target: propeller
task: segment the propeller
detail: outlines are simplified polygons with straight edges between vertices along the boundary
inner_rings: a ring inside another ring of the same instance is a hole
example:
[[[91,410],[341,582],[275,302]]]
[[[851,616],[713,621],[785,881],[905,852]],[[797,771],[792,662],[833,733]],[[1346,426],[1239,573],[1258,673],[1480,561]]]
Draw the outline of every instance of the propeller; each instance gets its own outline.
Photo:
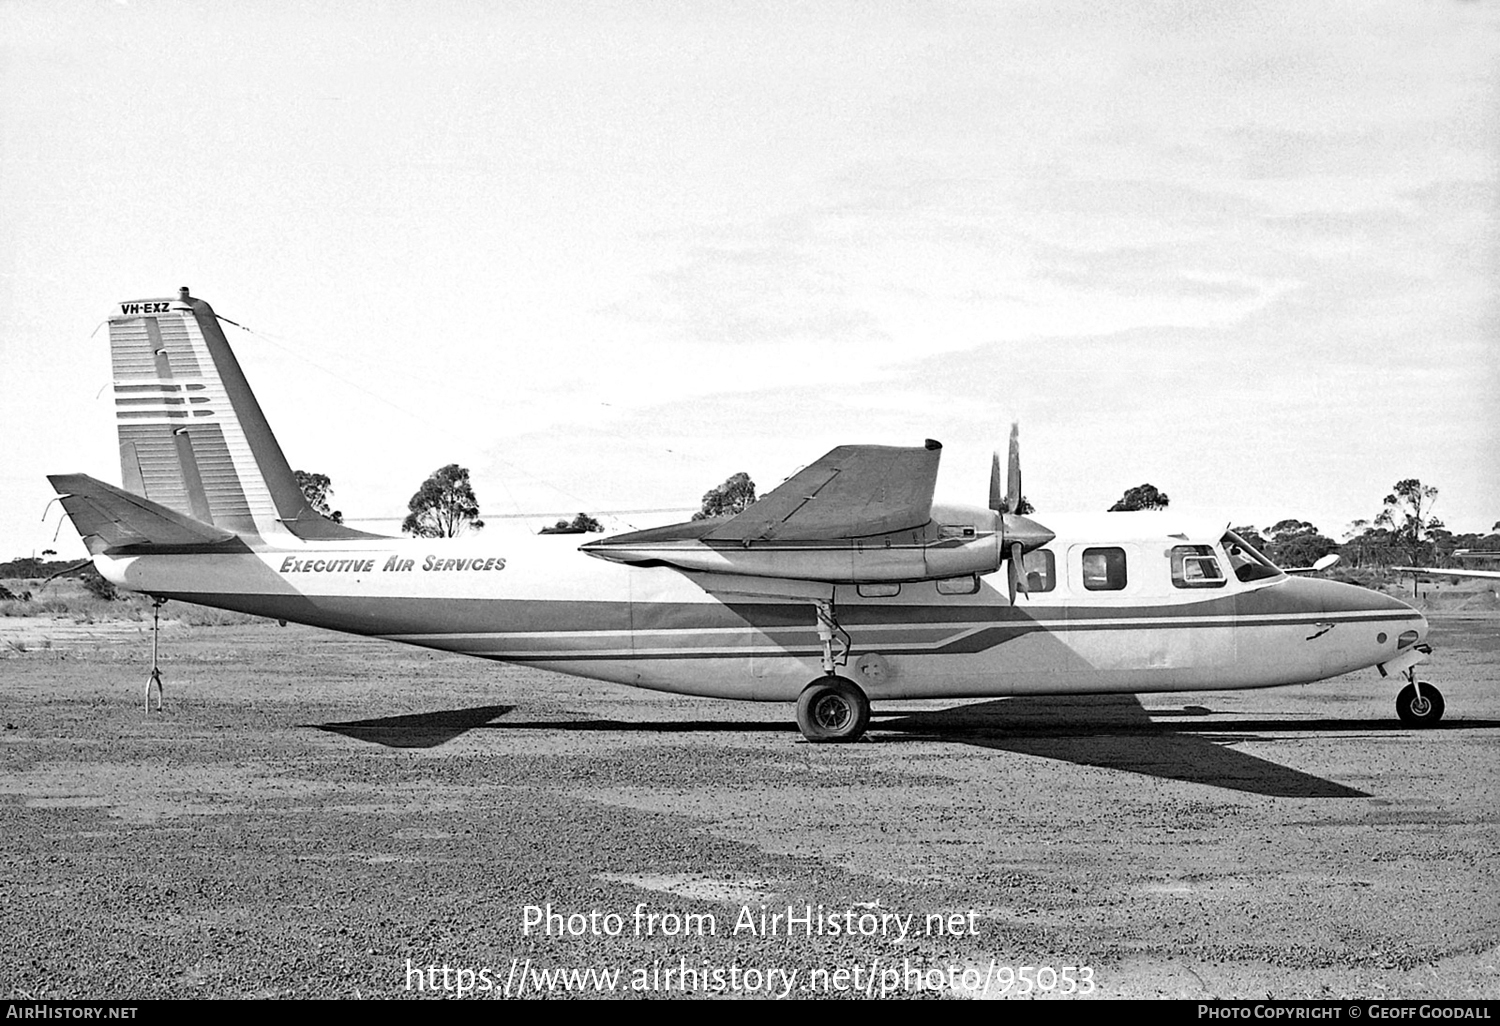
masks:
[[[999,515],[1000,549],[1007,566],[1010,598],[1013,605],[1017,591],[1030,597],[1021,563],[1024,553],[1044,545],[1055,537],[1054,533],[1035,521],[1016,512],[1022,502],[1022,482],[1019,455],[1018,422],[1013,422],[1010,433],[1005,494],[1001,494],[1001,470],[998,452],[993,453],[989,494],[989,508]]]

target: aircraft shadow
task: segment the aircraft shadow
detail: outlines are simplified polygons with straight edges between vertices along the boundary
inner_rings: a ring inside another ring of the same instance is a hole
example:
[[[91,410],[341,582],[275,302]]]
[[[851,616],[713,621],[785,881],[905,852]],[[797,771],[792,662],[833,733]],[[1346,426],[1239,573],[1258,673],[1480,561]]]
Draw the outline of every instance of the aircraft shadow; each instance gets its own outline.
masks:
[[[1236,750],[1237,743],[1323,732],[1377,733],[1406,730],[1399,722],[1356,719],[1192,721],[1214,713],[1204,705],[1147,711],[1133,695],[1075,697],[1017,697],[923,712],[875,712],[868,739],[879,744],[921,740],[954,743],[1278,797],[1359,798],[1370,794]],[[788,720],[743,721],[705,720],[631,721],[581,718],[539,721],[494,722],[516,707],[496,705],[315,725],[316,729],[394,748],[433,748],[473,730],[588,731],[646,734],[774,732],[791,733],[797,728]],[[1500,722],[1464,720],[1428,729],[1494,729]]]
[[[514,706],[494,705],[334,723],[312,725],[317,729],[394,748],[432,748],[437,747],[512,711]]]
[[[1153,718],[1181,718],[1210,713],[1202,706],[1148,713],[1133,695],[1064,698],[1018,697],[936,711],[882,717],[871,729],[896,732],[901,740],[945,740],[1009,752],[1276,797],[1367,798],[1370,794],[1230,748],[1236,742],[1265,740],[1253,731],[1281,733],[1337,729],[1369,730],[1373,725],[1365,721],[1317,721],[1320,725],[1304,722],[1212,723],[1154,722]]]

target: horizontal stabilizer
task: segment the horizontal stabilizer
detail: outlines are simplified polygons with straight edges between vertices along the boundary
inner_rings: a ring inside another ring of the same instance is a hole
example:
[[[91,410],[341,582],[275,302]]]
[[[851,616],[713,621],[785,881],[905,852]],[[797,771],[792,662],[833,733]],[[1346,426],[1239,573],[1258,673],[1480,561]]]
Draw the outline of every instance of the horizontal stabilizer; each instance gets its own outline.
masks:
[[[237,541],[237,534],[195,519],[117,487],[82,474],[49,475],[49,480],[61,497],[61,502],[91,554],[136,545],[163,546],[200,546]]]

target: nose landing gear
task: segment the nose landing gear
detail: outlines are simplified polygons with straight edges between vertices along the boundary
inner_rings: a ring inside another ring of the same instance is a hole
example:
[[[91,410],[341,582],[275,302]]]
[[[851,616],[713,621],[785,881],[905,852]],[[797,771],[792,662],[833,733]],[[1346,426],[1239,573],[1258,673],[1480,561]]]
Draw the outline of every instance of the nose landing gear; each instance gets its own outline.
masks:
[[[1397,696],[1397,715],[1405,726],[1417,728],[1433,726],[1443,717],[1445,706],[1443,697],[1437,688],[1425,681],[1416,680],[1416,667],[1426,661],[1432,650],[1426,643],[1417,643],[1404,648],[1395,660],[1376,666],[1384,677],[1400,672],[1407,682]],[[1387,635],[1381,634],[1378,639],[1383,643]]]
[[[1409,683],[1399,692],[1397,699],[1397,714],[1404,724],[1411,727],[1428,727],[1434,725],[1442,718],[1444,711],[1444,701],[1438,689],[1429,683],[1415,680],[1414,671],[1408,671]]]

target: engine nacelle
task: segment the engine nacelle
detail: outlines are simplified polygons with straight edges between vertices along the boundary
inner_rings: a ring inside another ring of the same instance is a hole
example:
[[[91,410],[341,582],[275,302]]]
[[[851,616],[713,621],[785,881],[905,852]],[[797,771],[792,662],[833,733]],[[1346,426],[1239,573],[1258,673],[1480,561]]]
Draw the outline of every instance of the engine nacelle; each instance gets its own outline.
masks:
[[[682,536],[694,531],[695,524],[637,532],[583,545],[584,552],[603,559],[638,566],[669,566],[688,571],[846,584],[883,582],[898,583],[993,573],[1005,558],[999,517],[987,510],[934,508],[934,520],[919,529],[848,539],[791,542],[775,540],[732,542]]]
[[[1024,516],[997,513],[985,508],[934,504],[929,522],[918,528],[862,537],[788,541],[775,539],[728,540],[707,538],[716,525],[711,521],[699,521],[629,533],[586,544],[580,550],[602,559],[638,566],[668,566],[687,571],[844,584],[912,582],[992,573],[1000,568],[1014,544],[1028,551],[1051,540],[1052,533]]]

